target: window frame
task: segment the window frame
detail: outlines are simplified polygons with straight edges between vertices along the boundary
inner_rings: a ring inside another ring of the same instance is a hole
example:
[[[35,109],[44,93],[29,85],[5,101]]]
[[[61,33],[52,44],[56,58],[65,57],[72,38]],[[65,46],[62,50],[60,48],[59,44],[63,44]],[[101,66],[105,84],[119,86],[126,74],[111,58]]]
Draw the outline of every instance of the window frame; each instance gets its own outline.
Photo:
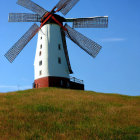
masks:
[[[43,75],[42,74],[42,70],[39,71],[39,76]]]
[[[39,61],[39,66],[42,66],[42,60]]]
[[[42,44],[40,44],[40,49],[42,49]]]
[[[61,44],[58,44],[58,50],[61,50]]]
[[[39,56],[43,55],[42,54],[41,50],[39,53]]]
[[[61,64],[62,63],[61,58],[62,57],[58,57],[58,64]]]

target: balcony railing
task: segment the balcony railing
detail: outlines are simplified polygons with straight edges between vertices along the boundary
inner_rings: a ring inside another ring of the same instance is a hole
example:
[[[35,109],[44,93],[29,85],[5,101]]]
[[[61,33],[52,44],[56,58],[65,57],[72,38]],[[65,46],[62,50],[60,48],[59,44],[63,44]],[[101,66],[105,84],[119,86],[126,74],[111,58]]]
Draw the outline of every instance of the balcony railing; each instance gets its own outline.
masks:
[[[70,77],[70,81],[81,84],[84,84],[84,81],[76,78],[74,77]]]

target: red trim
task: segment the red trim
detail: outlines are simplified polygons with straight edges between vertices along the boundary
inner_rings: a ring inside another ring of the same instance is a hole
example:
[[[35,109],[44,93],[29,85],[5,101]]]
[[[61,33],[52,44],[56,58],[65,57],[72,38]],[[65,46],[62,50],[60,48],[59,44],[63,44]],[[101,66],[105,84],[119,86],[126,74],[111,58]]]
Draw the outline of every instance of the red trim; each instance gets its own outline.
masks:
[[[58,21],[53,15],[53,12],[56,9],[56,7],[53,8],[51,12],[48,12],[46,15],[45,14],[43,18],[46,18],[45,20],[43,21],[43,19],[41,19],[41,21],[42,22],[39,29],[41,29],[43,26],[52,17],[53,20],[61,27],[62,27],[62,29],[64,29],[66,31],[68,30],[61,24],[61,22]],[[60,10],[58,10],[54,12],[55,13]],[[47,18],[46,17],[47,17]],[[42,21],[43,21],[43,22]]]
[[[56,19],[53,15],[52,18],[56,23],[58,23],[59,26],[63,28],[61,29],[64,29],[66,31],[68,30]]]
[[[56,13],[56,11],[53,11],[57,8],[55,7],[50,11]]]
[[[40,30],[46,22],[52,17],[52,14],[51,14],[43,21],[45,22],[41,23]]]

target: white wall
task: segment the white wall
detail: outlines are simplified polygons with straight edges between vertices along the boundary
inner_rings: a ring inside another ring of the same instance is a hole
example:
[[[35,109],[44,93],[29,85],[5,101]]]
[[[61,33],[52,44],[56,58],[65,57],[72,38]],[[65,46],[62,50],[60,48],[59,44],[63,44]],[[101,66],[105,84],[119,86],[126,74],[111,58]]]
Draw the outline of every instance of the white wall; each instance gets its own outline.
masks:
[[[47,24],[42,27],[43,28],[39,31],[38,35],[38,39],[36,53],[34,64],[35,79],[38,79],[44,77],[53,76],[58,77],[62,77],[69,78],[69,72],[63,48],[62,38],[61,35],[60,26],[59,26],[56,24]],[[58,63],[58,57],[62,58],[61,59],[61,64]],[[39,66],[39,61],[41,61],[42,59],[42,64],[43,65]],[[61,50],[58,49],[58,45],[60,44],[61,48]],[[42,71],[42,73],[40,76],[39,71]],[[39,52],[41,51],[41,56],[39,56]],[[42,48],[40,48],[40,46],[42,43]],[[42,40],[41,38],[42,36]]]

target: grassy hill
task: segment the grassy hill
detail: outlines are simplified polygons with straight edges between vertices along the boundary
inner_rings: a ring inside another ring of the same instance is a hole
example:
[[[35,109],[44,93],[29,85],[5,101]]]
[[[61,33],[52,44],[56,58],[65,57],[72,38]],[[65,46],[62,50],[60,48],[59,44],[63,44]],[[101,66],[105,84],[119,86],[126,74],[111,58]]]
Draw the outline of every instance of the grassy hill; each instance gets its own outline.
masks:
[[[113,139],[111,140],[136,140],[140,139],[140,97],[133,97],[125,96],[114,94],[106,94],[84,91],[79,91],[62,89],[52,88],[46,88],[42,89],[36,89],[32,90],[20,91],[14,93],[0,94],[0,140],[42,140],[46,139],[65,140],[96,140],[100,139],[107,140]]]

